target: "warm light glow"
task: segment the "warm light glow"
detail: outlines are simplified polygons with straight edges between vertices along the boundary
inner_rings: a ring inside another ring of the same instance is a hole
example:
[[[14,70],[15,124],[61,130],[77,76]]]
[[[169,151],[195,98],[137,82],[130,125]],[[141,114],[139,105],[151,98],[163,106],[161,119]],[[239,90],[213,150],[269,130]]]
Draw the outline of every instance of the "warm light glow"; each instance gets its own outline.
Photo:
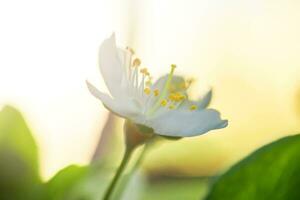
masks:
[[[72,163],[78,163],[83,164],[88,162],[96,144],[107,113],[101,104],[91,96],[86,87],[85,80],[89,78],[100,85],[104,86],[100,79],[97,63],[98,48],[104,38],[108,37],[115,30],[119,39],[126,42],[126,29],[121,25],[125,19],[117,1],[112,2],[99,0],[85,2],[69,1],[40,1],[36,0],[22,1],[1,1],[0,12],[0,96],[0,104],[12,104],[18,107],[24,114],[34,133],[41,151],[42,173],[47,178],[63,167]]]
[[[138,19],[135,29],[134,47],[147,66],[152,66],[151,70],[154,74],[167,72],[167,66],[171,63],[175,63],[179,66],[177,72],[185,71],[187,75],[199,77],[190,90],[194,94],[198,94],[210,85],[214,88],[212,106],[219,109],[225,118],[229,120],[229,128],[215,131],[196,140],[193,139],[162,146],[149,160],[150,168],[160,170],[172,167],[190,174],[199,173],[204,175],[212,174],[235,161],[261,145],[288,134],[298,133],[300,129],[299,112],[294,109],[300,104],[299,94],[300,86],[300,61],[299,57],[300,47],[300,12],[300,3],[296,1],[233,1],[225,1],[221,0],[209,1],[150,0],[137,3],[139,13],[134,13]],[[172,156],[176,151],[176,157]],[[185,162],[179,162],[182,158]]]
[[[184,72],[190,77],[199,77],[188,90],[194,95],[206,90],[210,85],[214,88],[212,107],[217,108],[229,122],[229,127],[223,130],[219,130],[192,140],[188,139],[158,147],[150,156],[147,163],[150,169],[164,170],[171,166],[186,174],[200,173],[203,175],[212,174],[229,165],[260,145],[285,135],[299,132],[300,128],[299,96],[300,86],[300,61],[299,57],[300,47],[300,2],[288,0],[270,1],[251,0],[246,1],[226,0],[195,0],[187,1],[177,0],[113,1],[95,0],[78,2],[69,0],[40,1],[36,0],[22,1],[2,1],[0,8],[0,104],[14,104],[24,113],[35,134],[41,151],[42,174],[47,178],[66,165],[73,163],[83,164],[88,163],[96,144],[107,113],[101,103],[89,94],[85,84],[87,78],[104,90],[104,85],[100,78],[97,63],[98,48],[103,39],[108,37],[112,32],[116,32],[118,43],[124,46],[128,45],[134,47],[136,55],[141,58],[143,67],[147,66],[153,77],[168,73],[170,64],[177,63],[176,73]],[[168,102],[163,95],[165,91],[153,92],[160,97],[156,107],[167,106]],[[141,61],[136,59],[135,66],[141,65]]]

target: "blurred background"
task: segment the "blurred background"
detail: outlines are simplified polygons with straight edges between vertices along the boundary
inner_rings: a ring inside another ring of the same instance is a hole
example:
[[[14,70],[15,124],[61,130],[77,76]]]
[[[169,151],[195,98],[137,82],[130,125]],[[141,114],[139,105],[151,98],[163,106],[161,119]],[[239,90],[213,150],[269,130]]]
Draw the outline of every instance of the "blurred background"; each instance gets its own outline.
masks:
[[[49,179],[60,169],[72,163],[87,164],[92,158],[108,116],[108,112],[101,103],[89,94],[84,81],[88,79],[100,88],[105,89],[97,64],[98,46],[115,31],[118,44],[122,47],[129,46],[135,49],[143,64],[149,68],[153,76],[157,78],[168,72],[171,63],[177,63],[177,74],[198,78],[191,89],[192,96],[202,95],[209,86],[213,87],[213,98],[211,106],[221,111],[222,117],[229,120],[228,128],[211,132],[202,136],[174,142],[164,142],[151,151],[143,165],[147,172],[154,175],[177,177],[186,176],[198,176],[205,177],[218,174],[257,148],[283,136],[296,133],[300,130],[300,25],[300,2],[293,0],[213,0],[209,1],[201,0],[146,0],[80,1],[56,0],[48,1],[26,0],[0,1],[0,105],[10,104],[21,110],[32,130],[40,151],[41,172],[44,180]],[[115,124],[112,133],[116,137],[115,148],[109,150],[119,156],[122,150],[122,123],[120,119],[112,118]]]

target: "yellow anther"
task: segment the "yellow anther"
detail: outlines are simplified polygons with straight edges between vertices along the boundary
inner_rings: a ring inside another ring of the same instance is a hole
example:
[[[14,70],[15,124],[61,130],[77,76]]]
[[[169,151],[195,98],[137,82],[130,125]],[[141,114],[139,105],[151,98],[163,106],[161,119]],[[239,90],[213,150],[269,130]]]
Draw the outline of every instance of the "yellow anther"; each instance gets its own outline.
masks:
[[[148,72],[147,68],[143,68],[139,71],[143,74],[146,75]]]
[[[165,99],[163,99],[160,103],[160,105],[164,107],[165,106],[167,105],[168,101]]]
[[[174,67],[172,64],[171,69],[171,70],[163,87],[161,91],[161,93],[156,101],[154,105],[147,113],[147,115],[151,115],[158,109],[161,104],[161,103],[166,96],[169,89],[170,84],[171,85],[174,72],[175,68],[175,64]]]
[[[171,100],[174,100],[175,98],[175,93],[173,93],[169,94],[169,97],[167,97]]]
[[[177,99],[177,95],[175,93],[171,93],[169,96],[169,99],[173,101],[175,101]]]
[[[150,73],[149,73],[147,68],[143,68],[140,70],[140,74],[141,73],[146,76],[150,79]]]
[[[159,91],[160,90],[156,89],[154,91],[154,96],[158,96],[159,95]]]
[[[179,102],[185,99],[186,97],[180,93],[178,92],[174,93],[172,93],[169,95],[169,99],[176,102]]]
[[[192,105],[188,108],[192,111],[193,111],[197,109],[198,108],[197,105]]]
[[[148,95],[151,93],[151,89],[147,87],[147,88],[144,89],[144,93]]]
[[[142,61],[138,58],[135,58],[133,62],[133,67],[137,67],[140,66],[141,62]]]
[[[176,68],[176,65],[175,64],[171,64],[171,68],[174,69]]]
[[[130,51],[131,54],[135,54],[135,51],[131,48],[127,46],[126,48],[129,52]]]
[[[173,109],[175,109],[175,107],[172,103],[168,108],[172,110]]]

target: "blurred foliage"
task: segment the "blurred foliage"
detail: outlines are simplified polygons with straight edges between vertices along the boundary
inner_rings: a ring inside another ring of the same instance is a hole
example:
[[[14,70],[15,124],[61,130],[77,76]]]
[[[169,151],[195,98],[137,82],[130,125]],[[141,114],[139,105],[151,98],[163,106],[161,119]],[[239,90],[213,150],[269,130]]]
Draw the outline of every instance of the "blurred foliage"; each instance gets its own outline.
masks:
[[[20,113],[12,107],[5,106],[0,113],[0,199],[6,200],[31,199],[39,199],[37,193],[41,189],[41,180],[38,171],[39,168],[38,163],[38,156],[37,147],[29,129],[26,124]]]
[[[200,178],[167,178],[163,179],[157,180],[153,182],[149,182],[144,188],[144,192],[142,194],[140,199],[145,200],[161,199],[166,200],[198,200],[204,196],[206,194],[207,190],[207,180]]]
[[[58,199],[56,200],[63,199],[68,199],[67,195],[68,196],[71,195],[72,188],[82,180],[87,174],[87,167],[71,166],[70,166],[66,168],[57,173],[46,185],[47,190],[46,191],[47,195],[47,199]]]
[[[50,180],[46,183],[42,183],[38,171],[39,170],[37,146],[31,133],[20,113],[14,108],[7,106],[0,112],[0,200],[38,199],[53,200],[100,200],[112,176],[114,170],[108,169],[102,163],[96,162],[88,166],[77,166],[73,165],[61,170]],[[139,179],[135,184],[127,186],[126,189],[130,194],[139,193],[136,199],[150,199],[162,197],[165,199],[192,199],[189,197],[198,197],[201,192],[198,188],[203,185],[202,181],[191,179],[180,179],[163,181],[145,182]],[[132,199],[132,196],[124,199]],[[182,189],[173,190],[178,187]],[[138,188],[137,189],[136,185],[142,186]],[[180,187],[184,185],[189,187]]]
[[[210,193],[206,199],[207,200],[254,200],[263,200],[267,199],[278,200],[293,200],[300,199],[300,192],[299,188],[300,184],[300,135],[296,135],[283,138],[261,148],[231,168],[229,171],[219,178],[213,186]]]
[[[37,146],[28,127],[20,113],[14,108],[7,106],[0,113],[0,200],[41,200],[100,200],[115,171],[100,161],[96,161],[87,166],[77,166],[73,165],[61,170],[52,179],[45,183],[42,182],[39,173],[38,153]],[[270,199],[275,200],[287,199],[291,200],[296,199],[300,199],[300,194],[298,187],[300,184],[300,135],[295,135],[278,140],[261,148],[234,166],[223,175],[217,178],[205,200],[229,199],[234,200]],[[114,199],[131,200],[147,200],[153,199],[176,200],[182,199],[191,200],[196,200],[204,198],[208,190],[210,180],[201,178],[191,178],[183,177],[179,178],[161,177],[152,177],[148,180],[140,173],[135,173],[127,185],[124,194],[117,190]],[[126,175],[122,178],[126,179]]]
[[[105,168],[103,164],[93,164],[91,165],[81,167],[72,165],[63,169],[54,176],[46,185],[46,194],[48,200],[100,200],[111,178],[113,171]]]
[[[85,167],[71,166],[62,170],[51,180],[47,184],[47,196],[49,200],[99,200],[103,195],[109,181],[108,175],[112,176],[112,171],[105,171],[98,167],[93,166]],[[112,199],[133,200],[163,199],[166,200],[179,200],[183,199],[190,200],[197,200],[205,195],[207,190],[207,180],[200,178],[170,178],[164,177],[156,180],[146,181],[141,174],[135,174],[125,189],[125,191],[120,194],[119,187]]]

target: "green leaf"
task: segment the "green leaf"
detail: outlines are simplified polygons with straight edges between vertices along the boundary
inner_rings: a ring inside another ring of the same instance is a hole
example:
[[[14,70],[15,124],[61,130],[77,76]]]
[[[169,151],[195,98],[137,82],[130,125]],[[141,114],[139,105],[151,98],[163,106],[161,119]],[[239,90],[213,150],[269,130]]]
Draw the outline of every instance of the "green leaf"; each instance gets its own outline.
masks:
[[[74,165],[67,167],[59,172],[45,185],[46,189],[47,199],[50,200],[100,200],[107,186],[110,181],[112,175],[112,171],[106,169],[101,165],[93,164],[95,165],[82,166],[82,167],[78,166],[74,166]]]
[[[300,135],[286,137],[265,146],[256,151],[234,166],[216,181],[206,199],[207,200],[265,200],[269,199],[276,200],[296,200],[300,199],[300,192],[299,188],[300,184]]]
[[[67,196],[72,192],[72,188],[87,176],[87,172],[88,168],[86,167],[81,167],[73,165],[65,168],[59,172],[46,184],[46,188],[47,194],[48,199],[58,200],[59,199],[66,199]]]
[[[6,105],[0,113],[0,199],[33,199],[38,198],[37,195],[31,196],[33,191],[39,191],[41,185],[41,181],[38,172],[38,159],[37,146],[33,138],[29,129],[20,113],[12,107]]]

